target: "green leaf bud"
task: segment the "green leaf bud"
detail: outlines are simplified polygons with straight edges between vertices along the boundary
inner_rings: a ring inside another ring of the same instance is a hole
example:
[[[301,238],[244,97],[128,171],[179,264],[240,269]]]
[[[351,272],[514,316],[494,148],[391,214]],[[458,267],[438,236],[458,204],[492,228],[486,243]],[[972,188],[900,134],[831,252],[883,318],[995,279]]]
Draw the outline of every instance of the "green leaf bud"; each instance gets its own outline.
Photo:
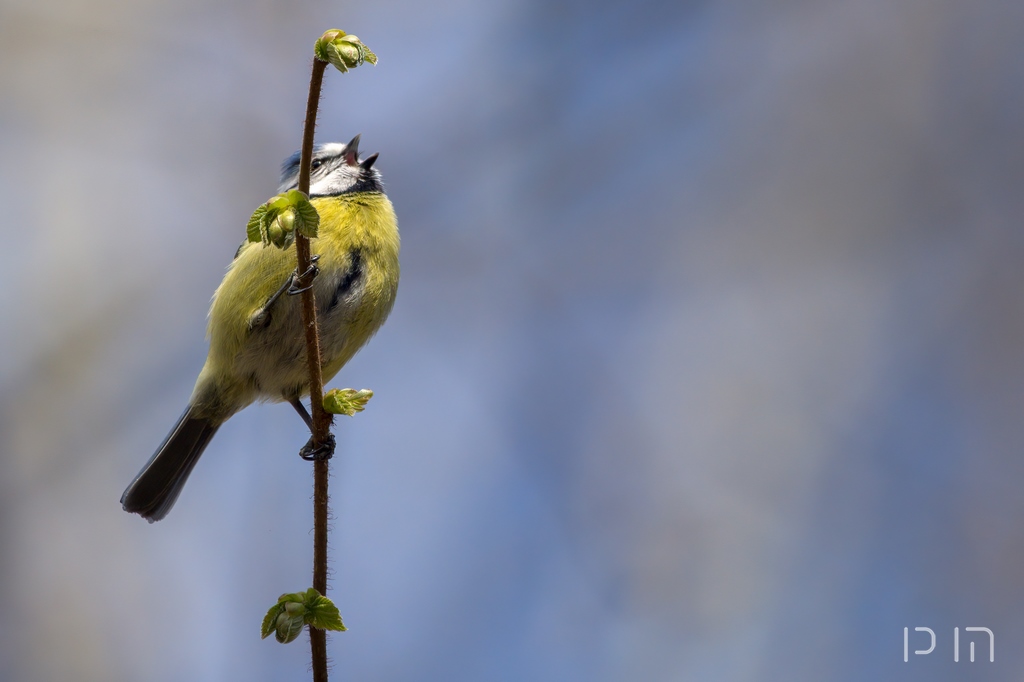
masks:
[[[348,35],[340,29],[330,29],[323,34],[316,42],[314,46],[315,57],[321,61],[328,62],[330,61],[326,51],[326,46],[330,44],[337,39]]]
[[[293,243],[296,232],[310,238],[314,238],[318,235],[319,215],[305,194],[294,189],[273,197],[254,211],[247,225],[247,236],[250,241],[262,241],[264,245],[271,244],[283,249],[287,248]]]
[[[282,594],[277,603],[268,610],[261,627],[261,637],[266,638],[273,632],[277,640],[282,643],[294,641],[306,624],[319,629],[343,631],[347,629],[342,622],[340,613],[332,601],[313,588],[309,588],[306,592]]]
[[[348,68],[354,68],[360,64],[362,60],[362,55],[358,45],[346,40],[341,40],[332,44],[338,57]]]
[[[339,29],[331,29],[322,34],[321,40],[327,43],[332,42],[338,38],[345,37],[347,34],[343,31]]]
[[[277,641],[281,643],[288,643],[295,640],[299,635],[305,625],[305,621],[304,614],[292,615],[283,610],[276,619],[275,634]]]
[[[356,413],[364,410],[367,403],[373,396],[373,391],[368,389],[357,390],[350,388],[343,389],[332,389],[325,394],[323,400],[323,407],[325,411],[334,414],[342,414],[352,417]]]
[[[276,220],[267,225],[267,241],[272,244],[281,248],[285,247],[285,242],[287,238],[286,234]]]
[[[276,224],[284,233],[293,232],[295,228],[295,212],[291,209],[285,209],[276,216],[275,221]]]
[[[350,69],[358,66],[365,62],[377,64],[377,56],[367,48],[357,36],[345,33],[338,29],[333,29],[324,33],[315,45],[314,52],[317,59],[328,62],[344,73]]]

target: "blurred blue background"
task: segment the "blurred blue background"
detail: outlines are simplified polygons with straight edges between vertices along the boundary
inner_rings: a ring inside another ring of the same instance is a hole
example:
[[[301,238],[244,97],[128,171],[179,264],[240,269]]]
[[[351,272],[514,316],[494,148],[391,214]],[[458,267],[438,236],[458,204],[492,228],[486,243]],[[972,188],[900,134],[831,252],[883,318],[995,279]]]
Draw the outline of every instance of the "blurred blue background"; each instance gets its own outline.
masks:
[[[1024,3],[954,0],[587,2],[278,3],[265,0],[0,0],[0,273],[0,679],[22,681],[307,679],[309,646],[259,640],[259,620],[278,594],[311,584],[311,470],[294,455],[307,434],[288,406],[254,405],[222,427],[169,518],[153,526],[121,511],[118,497],[179,416],[205,355],[205,311],[253,209],[275,191],[279,162],[298,147],[313,39],[332,26],[358,34],[380,57],[380,66],[327,76],[317,139],[344,141],[361,132],[364,152],[376,152],[403,229],[402,285],[391,321],[331,385],[375,389],[367,412],[340,422],[333,475],[332,594],[351,630],[328,639],[336,680],[1021,680],[1024,658]],[[996,632],[996,662],[988,663],[980,636],[977,662],[953,662],[953,629],[978,626]],[[903,663],[903,628],[910,627],[912,651],[928,645],[918,626],[936,630],[936,651]]]

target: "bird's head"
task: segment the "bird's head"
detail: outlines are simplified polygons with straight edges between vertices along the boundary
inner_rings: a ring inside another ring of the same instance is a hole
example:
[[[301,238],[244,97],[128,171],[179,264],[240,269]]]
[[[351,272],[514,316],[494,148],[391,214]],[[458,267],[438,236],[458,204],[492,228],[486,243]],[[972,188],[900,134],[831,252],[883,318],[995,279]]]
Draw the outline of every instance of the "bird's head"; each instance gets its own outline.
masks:
[[[380,174],[373,166],[378,156],[377,152],[360,161],[358,147],[361,136],[357,135],[348,144],[336,143],[326,143],[314,147],[311,164],[310,185],[309,197],[333,196],[347,193],[383,191]],[[283,162],[279,192],[297,188],[299,169],[299,151]]]

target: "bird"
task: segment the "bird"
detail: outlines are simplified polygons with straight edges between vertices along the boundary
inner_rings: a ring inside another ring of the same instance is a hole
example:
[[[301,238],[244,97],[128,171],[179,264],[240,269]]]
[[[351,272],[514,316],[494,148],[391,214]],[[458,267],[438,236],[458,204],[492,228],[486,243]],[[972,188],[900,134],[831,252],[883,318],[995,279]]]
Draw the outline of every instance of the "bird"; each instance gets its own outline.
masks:
[[[284,250],[261,242],[242,242],[212,298],[208,321],[209,352],[184,412],[160,446],[124,492],[120,500],[124,510],[154,522],[164,518],[172,508],[195,465],[220,426],[234,414],[256,401],[289,402],[310,426],[309,416],[300,400],[310,392],[299,296],[284,295],[295,278],[295,244]],[[323,381],[329,381],[378,330],[393,309],[399,282],[399,234],[395,211],[383,188],[381,174],[375,166],[378,154],[359,159],[359,134],[348,143],[318,144],[312,153],[309,197],[320,216],[318,236],[309,241],[318,272],[312,283],[319,325]],[[299,152],[283,162],[279,193],[298,188]]]

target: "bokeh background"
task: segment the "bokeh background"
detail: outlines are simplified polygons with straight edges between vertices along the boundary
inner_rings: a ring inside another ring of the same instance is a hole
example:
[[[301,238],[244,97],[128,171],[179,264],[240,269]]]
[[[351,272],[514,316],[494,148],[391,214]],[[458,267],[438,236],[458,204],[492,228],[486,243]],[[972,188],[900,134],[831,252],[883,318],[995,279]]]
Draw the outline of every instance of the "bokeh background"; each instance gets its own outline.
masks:
[[[365,152],[376,151],[403,229],[402,288],[389,324],[331,385],[374,388],[368,411],[338,424],[339,450],[333,469],[332,592],[351,630],[328,640],[336,680],[799,680],[1021,680],[1024,660],[1024,3],[968,0],[725,0],[685,2],[271,2],[267,0],[0,0],[0,567],[0,681],[306,680],[309,646],[259,640],[260,618],[279,593],[310,585],[311,471],[294,454],[307,435],[287,405],[252,406],[220,430],[170,517],[152,526],[120,510],[118,497],[179,415],[205,356],[205,310],[254,208],[275,191],[278,163],[298,146],[313,39],[334,25],[358,34],[380,55],[380,66],[327,77],[318,139],[344,141],[360,131]],[[997,661],[988,663],[980,637],[977,663],[953,662],[953,628],[993,629]],[[936,651],[903,663],[903,627],[911,628],[911,650],[927,646],[921,625],[936,630]]]

